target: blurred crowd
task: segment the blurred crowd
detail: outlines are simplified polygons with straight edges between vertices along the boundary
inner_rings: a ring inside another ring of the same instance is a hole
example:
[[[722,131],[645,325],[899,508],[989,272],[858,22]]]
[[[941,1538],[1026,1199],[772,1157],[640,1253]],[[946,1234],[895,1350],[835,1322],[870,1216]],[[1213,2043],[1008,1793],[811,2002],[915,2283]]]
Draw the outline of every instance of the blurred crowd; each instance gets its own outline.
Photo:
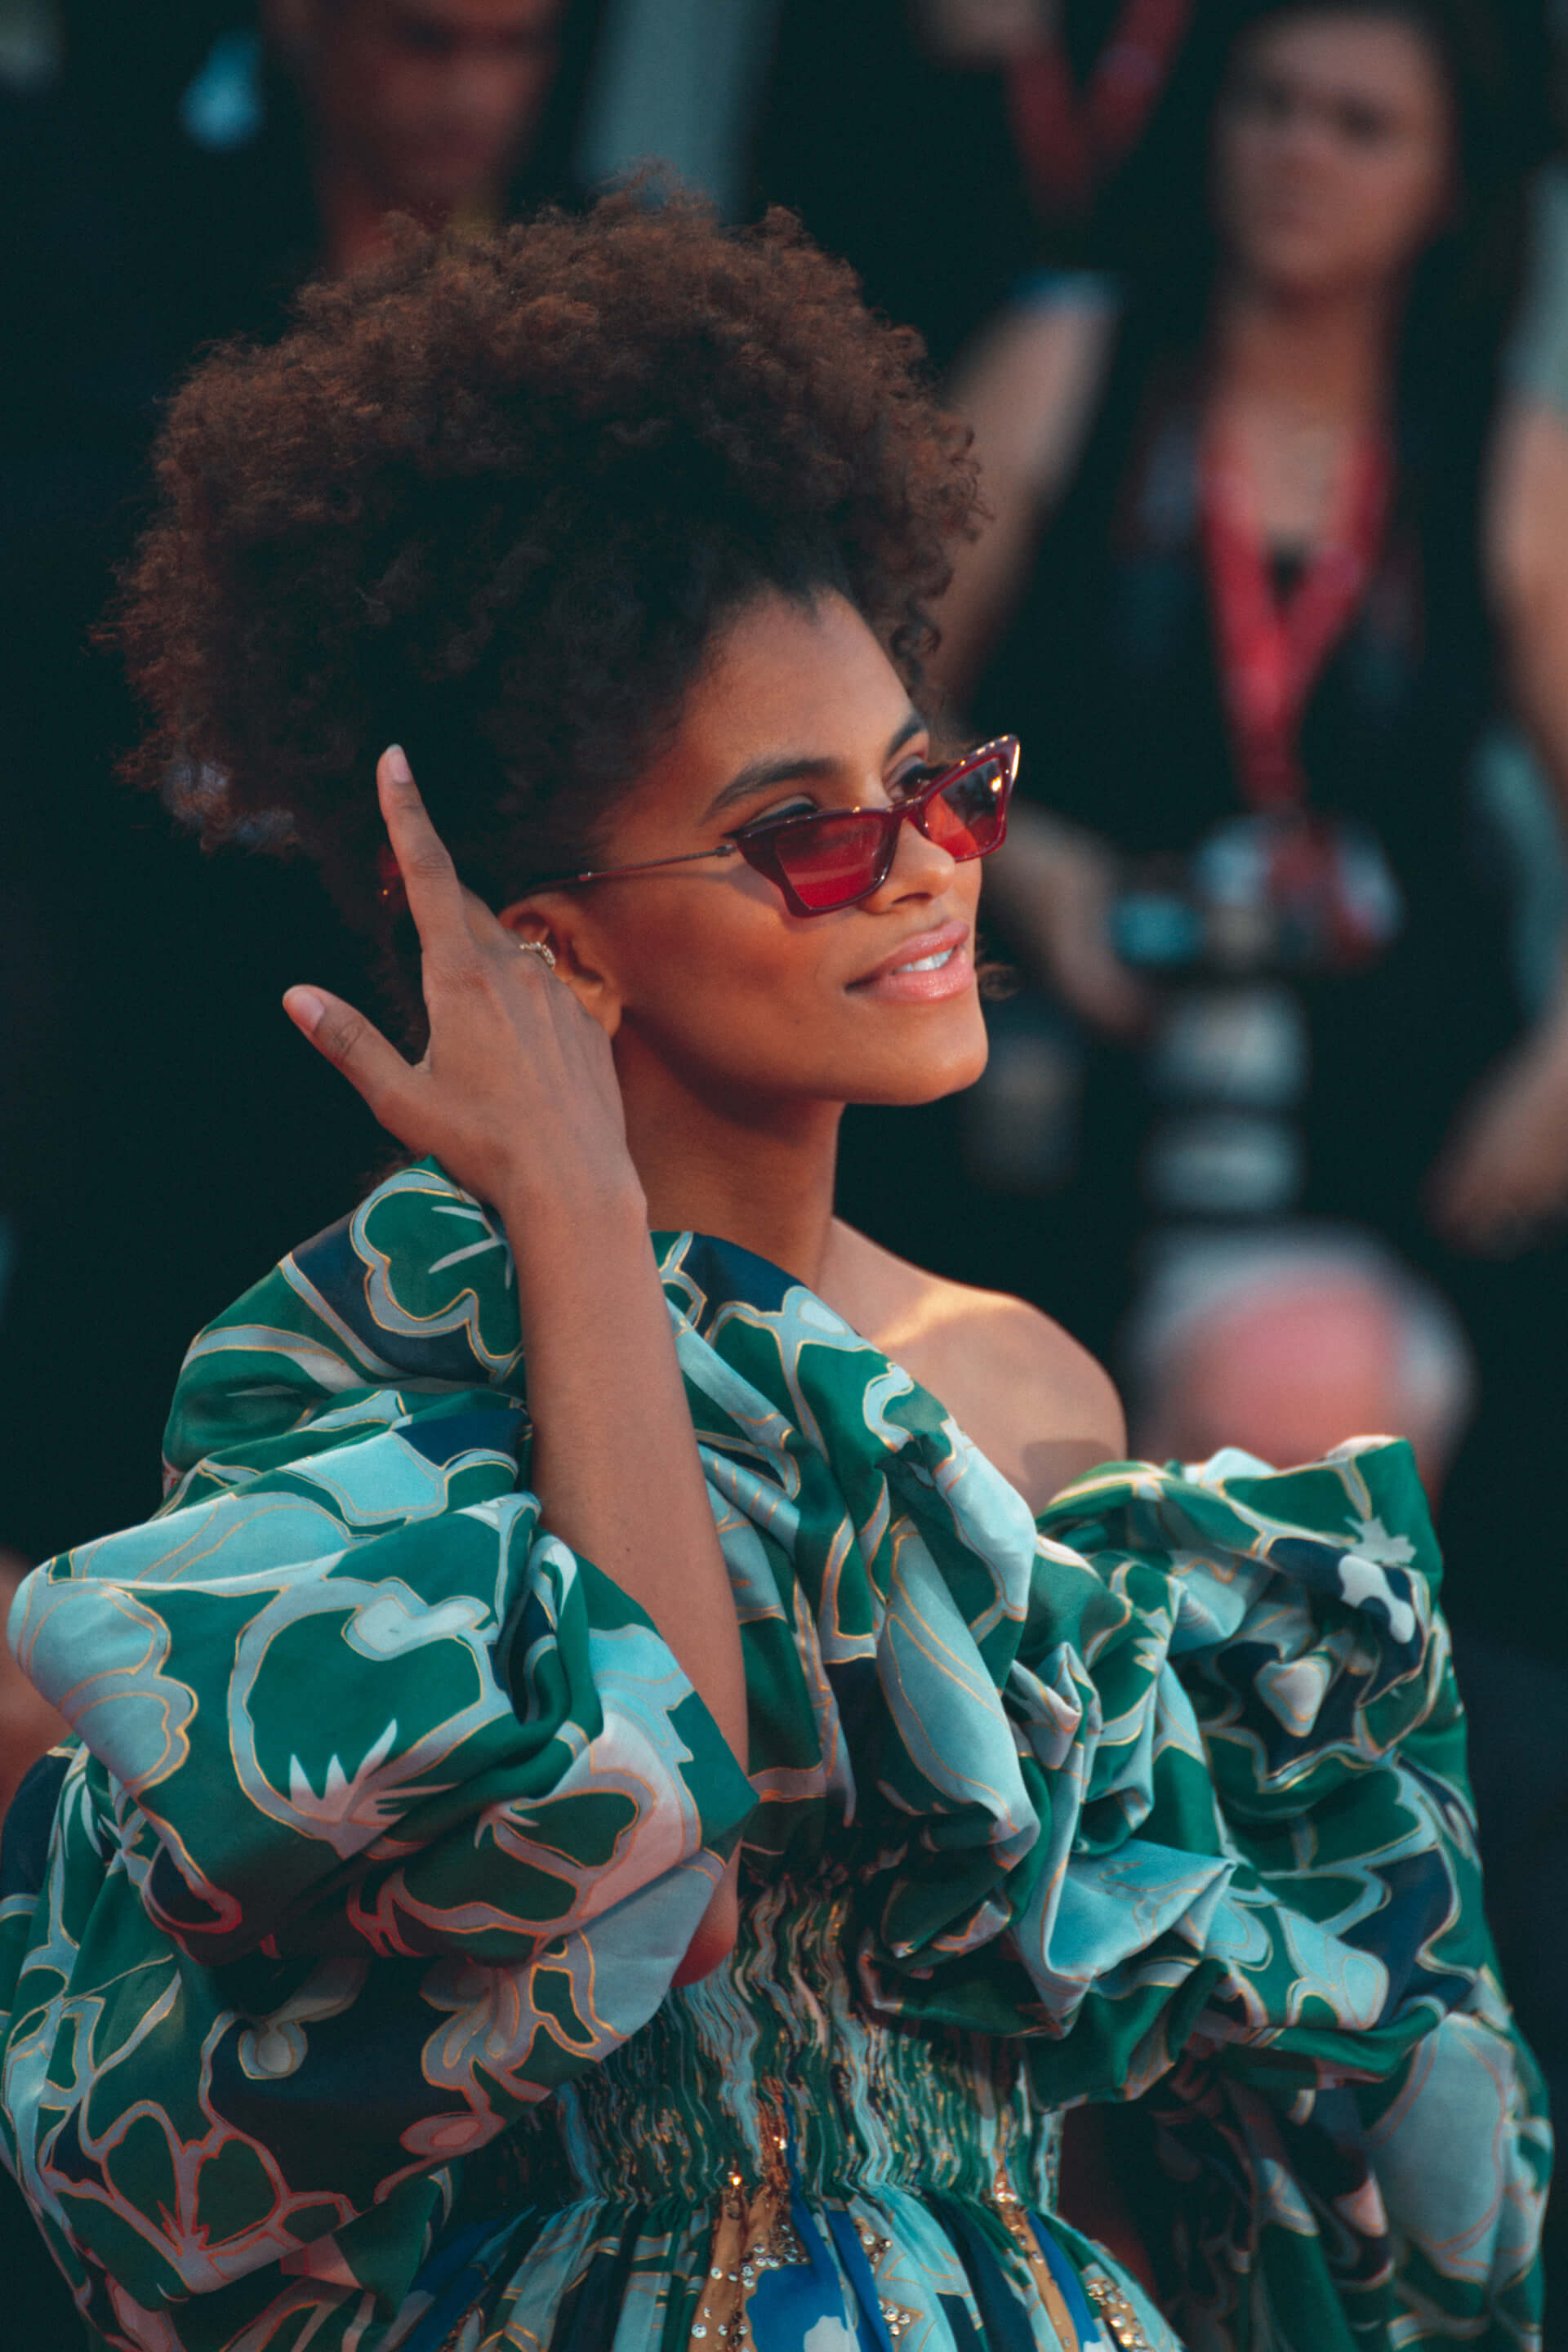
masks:
[[[1438,1506],[1499,1937],[1523,2020],[1555,2083],[1568,2084],[1568,1631],[1556,1452],[1568,1406],[1568,11],[1556,0],[170,0],[151,16],[99,0],[0,0],[0,750],[8,851],[0,873],[0,1535],[21,1566],[153,1507],[163,1413],[188,1338],[295,1241],[342,1213],[386,1150],[356,1097],[292,1035],[277,997],[306,976],[363,1002],[371,985],[306,866],[263,855],[203,859],[178,820],[201,779],[171,776],[165,805],[116,782],[138,718],[96,629],[145,509],[159,404],[214,338],[277,333],[302,281],[373,258],[391,216],[497,222],[657,160],[740,221],[777,201],[855,266],[875,304],[915,326],[975,437],[992,518],[952,583],[931,695],[952,735],[1023,737],[1019,805],[982,909],[998,982],[990,1069],[974,1093],[921,1113],[854,1113],[845,1131],[843,1210],[880,1240],[949,1275],[1027,1294],[1106,1357],[1127,1391],[1139,1451],[1201,1458],[1225,1444],[1285,1463],[1373,1428],[1409,1435]],[[0,1680],[0,1789],[47,1729]]]

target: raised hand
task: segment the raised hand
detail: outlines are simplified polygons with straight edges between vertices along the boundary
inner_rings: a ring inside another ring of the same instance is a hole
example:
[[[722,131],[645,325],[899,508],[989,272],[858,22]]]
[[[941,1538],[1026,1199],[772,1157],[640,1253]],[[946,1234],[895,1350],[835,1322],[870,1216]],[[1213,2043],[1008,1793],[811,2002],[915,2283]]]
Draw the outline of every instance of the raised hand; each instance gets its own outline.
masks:
[[[424,806],[403,751],[395,745],[384,753],[376,770],[380,804],[421,944],[429,1042],[421,1062],[411,1066],[364,1015],[316,986],[293,986],[282,1001],[290,1019],[358,1090],[379,1122],[416,1155],[433,1155],[464,1188],[492,1205],[542,1208],[551,1200],[569,1201],[581,1211],[641,1196],[626,1145],[623,1111],[607,1034],[565,980],[531,951],[461,883]]]
[[[550,1528],[603,1570],[647,1609],[743,1766],[747,1753],[746,1703],[738,1625],[675,1352],[668,1313],[647,1226],[646,1201],[629,1153],[609,1036],[563,977],[530,951],[463,886],[426,814],[402,751],[392,746],[377,765],[379,800],[421,944],[430,1044],[413,1066],[362,1013],[316,987],[292,987],[283,1000],[289,1017],[361,1094],[378,1120],[415,1153],[435,1156],[458,1183],[500,1213],[516,1267],[532,1437],[531,1477]],[[730,1868],[688,1958],[686,1976],[711,1968],[734,1937],[734,1867]]]

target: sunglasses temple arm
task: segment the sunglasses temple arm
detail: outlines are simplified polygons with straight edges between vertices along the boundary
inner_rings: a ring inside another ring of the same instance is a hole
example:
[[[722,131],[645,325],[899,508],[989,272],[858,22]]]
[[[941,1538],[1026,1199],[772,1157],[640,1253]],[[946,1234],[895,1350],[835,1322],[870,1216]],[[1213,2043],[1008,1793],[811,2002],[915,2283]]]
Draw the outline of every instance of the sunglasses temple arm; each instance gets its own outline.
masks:
[[[534,890],[555,887],[570,887],[599,879],[638,875],[675,865],[715,857],[731,857],[743,854],[736,843],[726,842],[702,851],[680,854],[669,857],[605,868],[583,870],[573,874],[550,877],[529,886]]]

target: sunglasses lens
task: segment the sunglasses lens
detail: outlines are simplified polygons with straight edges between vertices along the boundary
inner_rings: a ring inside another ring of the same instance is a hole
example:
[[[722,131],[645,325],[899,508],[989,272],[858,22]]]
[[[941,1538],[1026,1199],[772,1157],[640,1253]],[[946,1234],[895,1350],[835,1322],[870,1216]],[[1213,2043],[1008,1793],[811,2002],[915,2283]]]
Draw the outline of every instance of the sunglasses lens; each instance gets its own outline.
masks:
[[[883,820],[874,814],[847,814],[841,818],[823,817],[809,820],[789,837],[792,829],[784,826],[773,841],[778,862],[802,904],[812,911],[824,911],[853,902],[873,887],[882,856],[886,829]]]
[[[906,817],[959,862],[984,856],[1005,838],[1006,807],[1018,759],[1016,740],[1007,737],[972,761],[949,772],[946,784],[934,776],[907,794],[905,804],[879,812],[826,813],[763,828],[749,848],[745,830],[735,837],[743,853],[762,872],[785,877],[800,909],[816,914],[855,904],[875,890],[890,867],[899,825]]]
[[[1009,780],[1008,762],[997,757],[963,769],[945,790],[937,793],[928,804],[924,827],[927,835],[960,862],[980,856],[995,847],[1004,836]]]

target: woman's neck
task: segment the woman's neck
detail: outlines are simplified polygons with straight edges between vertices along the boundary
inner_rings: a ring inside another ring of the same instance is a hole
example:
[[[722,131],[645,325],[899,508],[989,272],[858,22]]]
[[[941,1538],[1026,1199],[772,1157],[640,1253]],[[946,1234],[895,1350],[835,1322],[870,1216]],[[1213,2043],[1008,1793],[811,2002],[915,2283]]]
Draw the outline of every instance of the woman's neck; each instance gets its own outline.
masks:
[[[1277,410],[1339,425],[1371,421],[1384,408],[1397,318],[1385,289],[1354,289],[1314,298],[1288,296],[1255,283],[1234,279],[1221,288],[1214,321],[1212,349],[1215,394],[1227,405],[1256,410]]]
[[[729,1091],[722,1101],[695,1097],[661,1066],[638,1061],[630,1068],[617,1055],[630,1153],[647,1198],[651,1230],[696,1230],[729,1240],[775,1264],[814,1289],[820,1284],[831,1232],[841,1106],[831,1103],[746,1101]]]
[[[405,214],[422,217],[426,226],[439,230],[447,216],[437,208],[424,212],[407,198],[384,189],[348,159],[333,156],[320,162],[315,177],[321,239],[321,258],[328,276],[348,277],[383,258],[391,247],[395,219]],[[493,225],[501,215],[500,192],[477,190],[458,215],[471,224]]]

